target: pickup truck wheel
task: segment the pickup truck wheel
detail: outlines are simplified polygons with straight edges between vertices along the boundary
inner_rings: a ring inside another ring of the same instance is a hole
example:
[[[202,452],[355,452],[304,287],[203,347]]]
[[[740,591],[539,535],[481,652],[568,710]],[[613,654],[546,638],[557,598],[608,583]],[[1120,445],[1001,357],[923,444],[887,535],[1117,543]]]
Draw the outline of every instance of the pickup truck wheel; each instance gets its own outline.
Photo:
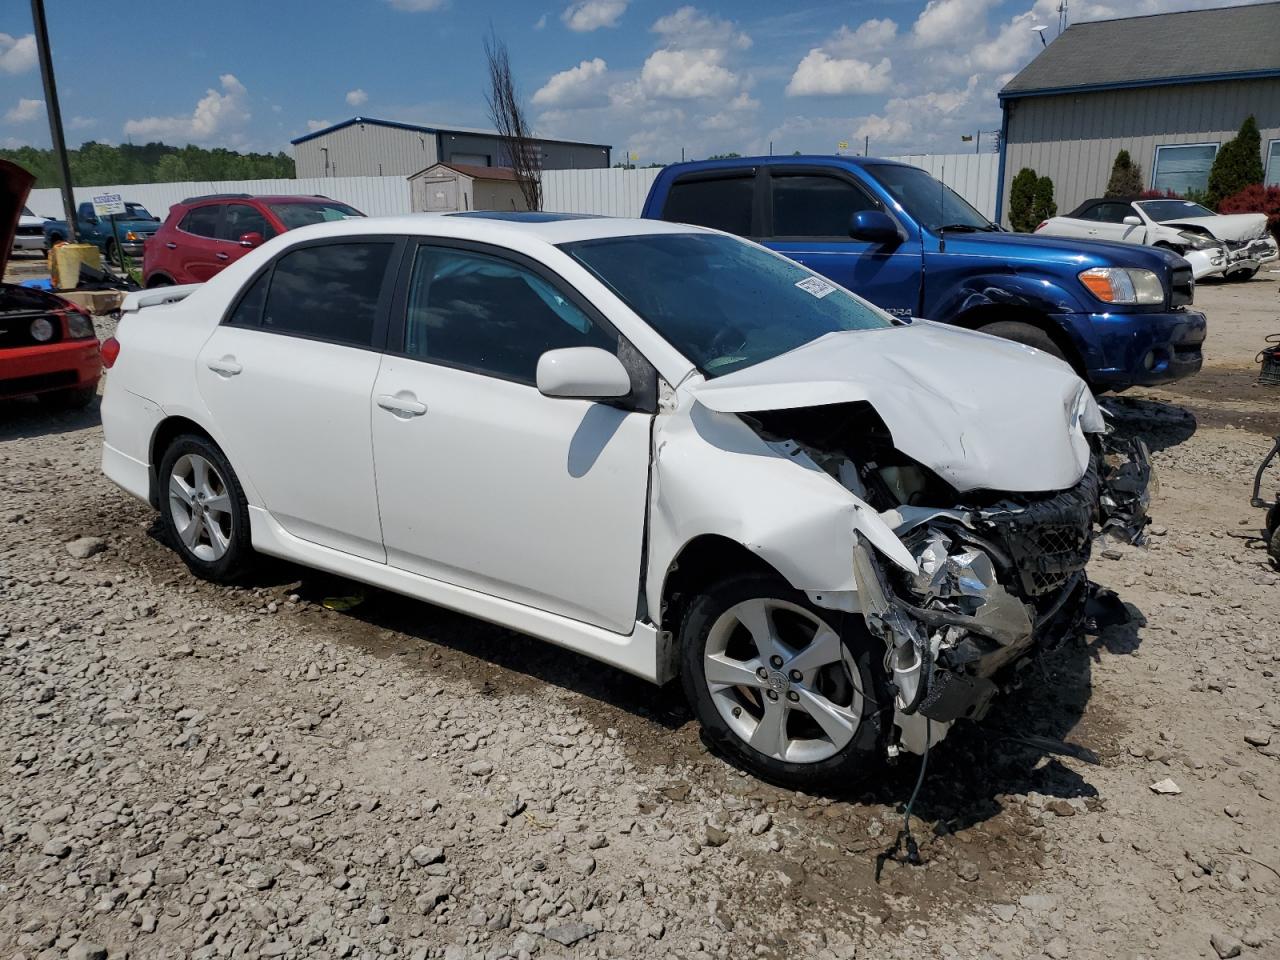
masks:
[[[221,583],[237,583],[252,571],[254,558],[251,542],[247,502],[241,484],[224,454],[213,442],[199,435],[183,434],[174,439],[162,457],[157,475],[162,525],[170,541],[192,572],[203,579]]]
[[[1045,331],[1031,324],[1017,321],[998,321],[977,328],[982,332],[1033,347],[1065,362],[1069,362],[1061,349]]]
[[[114,241],[109,239],[106,243],[105,248],[105,258],[108,263],[123,266],[119,256],[117,246]]]
[[[794,789],[812,789],[837,784],[844,787],[878,769],[884,754],[893,697],[883,670],[883,646],[868,633],[859,618],[819,608],[777,576],[755,573],[733,576],[714,584],[691,604],[680,628],[683,689],[709,743],[761,778]]]

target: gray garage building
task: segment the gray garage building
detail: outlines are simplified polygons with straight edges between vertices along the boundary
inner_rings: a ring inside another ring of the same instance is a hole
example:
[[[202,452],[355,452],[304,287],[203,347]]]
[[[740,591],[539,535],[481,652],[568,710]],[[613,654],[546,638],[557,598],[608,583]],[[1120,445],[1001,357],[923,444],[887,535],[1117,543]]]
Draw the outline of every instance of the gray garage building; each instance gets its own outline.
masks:
[[[355,117],[292,140],[297,177],[354,176],[408,176],[436,163],[459,163],[476,166],[510,166],[504,142],[495,132],[455,127],[417,125],[365,117]],[[543,169],[606,168],[610,166],[611,145],[539,138]]]
[[[1003,115],[996,219],[1004,221],[1011,178],[1024,166],[1052,179],[1059,211],[1069,211],[1083,201],[1103,194],[1118,150],[1125,149],[1141,167],[1146,187],[1177,192],[1205,189],[1210,166],[1220,146],[1234,137],[1247,115],[1254,115],[1261,132],[1266,182],[1280,184],[1280,2],[1136,17],[1073,24],[999,92]]]

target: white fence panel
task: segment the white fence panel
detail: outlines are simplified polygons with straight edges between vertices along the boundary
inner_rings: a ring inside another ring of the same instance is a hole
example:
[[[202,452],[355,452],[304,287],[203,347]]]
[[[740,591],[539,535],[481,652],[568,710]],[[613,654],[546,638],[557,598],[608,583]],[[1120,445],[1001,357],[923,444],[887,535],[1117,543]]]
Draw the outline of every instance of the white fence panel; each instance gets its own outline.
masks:
[[[84,202],[99,193],[120,193],[129,201],[139,202],[164,219],[170,206],[188,197],[214,193],[282,194],[289,195],[321,194],[350,204],[370,216],[403,214],[412,211],[408,180],[401,177],[334,177],[324,178],[202,182],[76,187],[76,202]],[[612,168],[584,170],[550,170],[543,173],[544,210],[626,217],[639,217],[647,192],[660,171],[657,167],[633,170]],[[987,154],[917,155],[892,158],[918,166],[947,183],[986,216],[994,218],[998,156]],[[57,189],[33,190],[28,206],[38,214],[60,218],[63,210]]]

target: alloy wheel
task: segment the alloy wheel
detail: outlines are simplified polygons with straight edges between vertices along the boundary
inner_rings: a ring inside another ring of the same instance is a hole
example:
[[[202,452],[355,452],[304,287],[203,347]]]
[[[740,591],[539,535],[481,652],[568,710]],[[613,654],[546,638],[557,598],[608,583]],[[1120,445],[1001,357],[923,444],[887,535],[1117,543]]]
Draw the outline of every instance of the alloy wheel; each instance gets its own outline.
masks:
[[[707,634],[703,664],[706,683],[716,708],[729,728],[748,745],[765,756],[791,763],[815,763],[830,758],[849,744],[861,723],[864,701],[860,671],[838,633],[813,612],[794,603],[772,598],[757,598],[737,603],[720,615]]]
[[[231,500],[225,480],[214,465],[202,455],[192,453],[183,455],[175,462],[169,478],[168,488],[169,502],[174,528],[184,547],[195,557],[206,562],[216,562],[225,555],[230,546],[233,533]]]

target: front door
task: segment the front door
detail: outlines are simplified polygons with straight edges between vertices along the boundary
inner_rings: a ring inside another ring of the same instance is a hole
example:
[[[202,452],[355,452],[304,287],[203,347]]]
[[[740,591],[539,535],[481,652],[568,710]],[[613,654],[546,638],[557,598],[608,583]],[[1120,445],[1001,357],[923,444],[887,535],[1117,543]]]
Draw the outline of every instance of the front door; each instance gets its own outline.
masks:
[[[766,246],[829,278],[890,313],[901,316],[915,315],[919,307],[922,258],[920,242],[915,238],[887,244],[852,239],[848,232],[855,212],[884,209],[865,189],[847,177],[815,171],[770,170],[765,196]]]
[[[1122,201],[1104,201],[1096,205],[1095,210],[1096,222],[1090,224],[1090,237],[1097,239],[1141,244],[1146,242],[1146,228],[1139,224],[1130,224],[1123,222],[1128,218],[1141,220],[1130,203]]]
[[[289,533],[307,541],[380,562],[385,560],[375,484],[368,404],[380,361],[396,241],[383,239],[319,243],[290,249],[259,275],[200,351],[195,371],[197,383],[232,465],[270,513]]]
[[[390,342],[375,385],[371,404],[378,493],[388,564],[429,577],[627,634],[636,621],[648,484],[651,416],[615,405],[542,396],[534,385],[537,360],[546,350],[584,345],[617,350],[618,334],[574,292],[536,265],[476,245],[421,244],[416,250],[402,306],[396,306]]]

